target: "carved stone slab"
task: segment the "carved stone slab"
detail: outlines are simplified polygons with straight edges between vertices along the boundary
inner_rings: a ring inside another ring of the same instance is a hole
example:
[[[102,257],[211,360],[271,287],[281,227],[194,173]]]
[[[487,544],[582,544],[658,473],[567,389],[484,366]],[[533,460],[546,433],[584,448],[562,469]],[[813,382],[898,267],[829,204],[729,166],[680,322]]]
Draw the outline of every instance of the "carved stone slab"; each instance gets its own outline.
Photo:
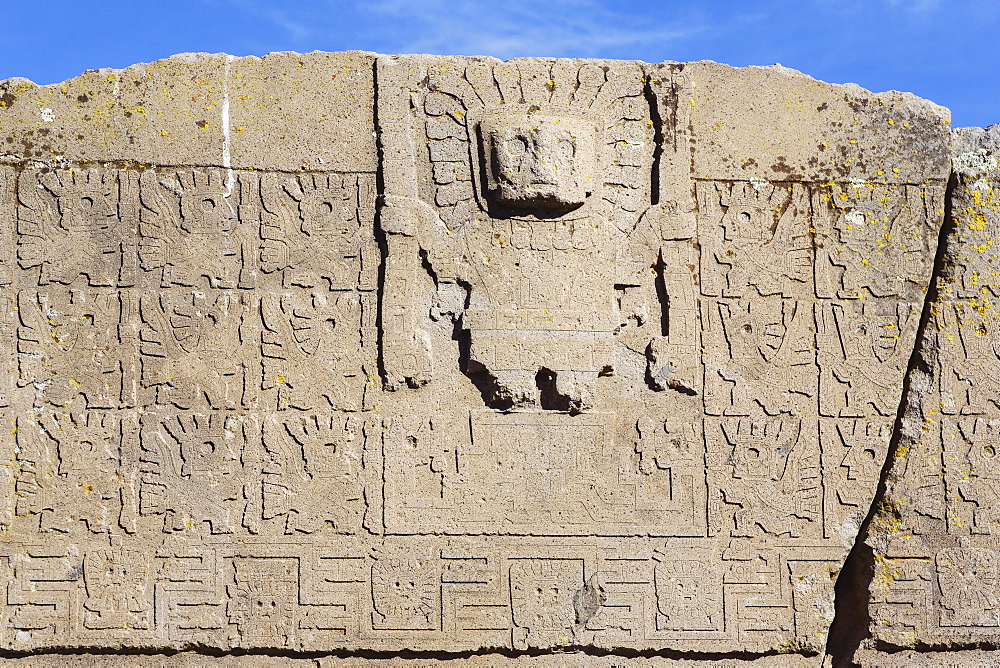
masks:
[[[868,541],[876,550],[876,570],[871,586],[873,638],[889,646],[980,646],[1000,641],[1000,608],[998,583],[1000,519],[1000,463],[997,459],[1000,408],[997,297],[1000,293],[999,264],[994,243],[1000,231],[998,201],[1000,125],[988,129],[968,128],[955,130],[950,220],[926,328],[918,349],[918,362],[910,373],[901,436],[882,508],[873,521]]]
[[[410,57],[316,53],[247,58],[189,55],[40,88],[21,79],[0,83],[0,235],[0,437],[3,441],[0,642],[9,651],[113,647],[371,651],[595,648],[603,651],[822,652],[833,613],[834,583],[875,494],[932,270],[949,170],[947,111],[912,96],[824,84],[788,69],[623,61]],[[962,401],[988,408],[988,370],[971,359]],[[990,514],[966,495],[967,523],[988,526]],[[956,410],[950,419],[986,425],[990,421]]]

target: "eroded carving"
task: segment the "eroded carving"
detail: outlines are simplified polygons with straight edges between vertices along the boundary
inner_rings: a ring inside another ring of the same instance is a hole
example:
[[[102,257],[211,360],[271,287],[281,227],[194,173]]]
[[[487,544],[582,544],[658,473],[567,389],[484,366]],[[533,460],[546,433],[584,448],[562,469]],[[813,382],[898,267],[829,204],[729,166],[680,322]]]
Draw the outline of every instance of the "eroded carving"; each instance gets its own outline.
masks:
[[[253,399],[251,385],[248,380],[253,377],[253,364],[242,351],[244,344],[253,339],[245,330],[251,326],[248,313],[255,302],[250,296],[233,293],[165,292],[143,294],[140,301],[142,327],[140,331],[141,381],[143,387],[154,390],[157,403],[173,405],[184,409],[205,407],[231,409],[248,406]]]
[[[231,533],[245,521],[251,521],[253,514],[245,499],[253,497],[243,491],[252,481],[244,481],[244,457],[251,455],[247,440],[254,435],[254,425],[241,417],[220,413],[159,415],[147,412],[141,419],[141,479],[139,507],[141,515],[158,515],[163,517],[163,532],[192,530],[203,522],[210,524],[211,533]]]
[[[312,533],[328,527],[343,533],[354,533],[359,527],[363,510],[362,461],[365,433],[358,420],[337,414],[267,420],[264,425],[264,448],[267,458],[264,465],[262,484],[263,520],[283,519],[285,533]]]

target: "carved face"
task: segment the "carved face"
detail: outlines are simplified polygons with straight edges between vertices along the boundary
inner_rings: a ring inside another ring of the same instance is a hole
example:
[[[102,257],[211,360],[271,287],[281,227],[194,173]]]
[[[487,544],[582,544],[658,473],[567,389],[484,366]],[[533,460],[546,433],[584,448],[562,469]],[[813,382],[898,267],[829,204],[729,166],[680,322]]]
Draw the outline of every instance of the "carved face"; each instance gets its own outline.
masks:
[[[875,314],[866,314],[866,318],[857,324],[855,333],[862,348],[869,347],[880,361],[884,361],[892,356],[897,346],[900,331],[898,321],[895,316]]]
[[[655,566],[654,575],[658,609],[661,614],[678,618],[672,626],[679,627],[686,625],[696,624],[701,627],[705,620],[701,618],[690,619],[691,608],[700,609],[701,615],[711,614],[710,610],[715,602],[714,583],[710,577],[706,577],[704,562],[693,560],[674,560],[666,559]]]
[[[882,464],[878,460],[877,449],[874,443],[863,442],[851,445],[840,465],[848,469],[847,477],[849,480],[872,481],[878,480]]]
[[[195,474],[213,471],[212,462],[218,452],[216,440],[211,434],[206,436],[183,440],[180,445],[181,456],[183,461],[180,474],[189,476]]]
[[[109,194],[101,188],[80,186],[68,188],[58,200],[58,206],[61,217],[60,226],[69,231],[88,231],[107,228],[110,224],[109,220],[115,213]]]
[[[995,590],[998,578],[998,564],[995,552],[984,548],[945,548],[936,555],[936,566],[938,583],[941,590],[942,621],[954,626],[997,626],[998,616]]]
[[[770,480],[777,481],[783,478],[790,449],[790,443],[775,443],[773,439],[763,438],[742,440],[734,445],[730,458],[734,478],[761,481]]]
[[[228,200],[224,198],[222,193],[207,189],[203,190],[184,191],[180,201],[182,218],[181,226],[185,231],[194,234],[213,234],[230,230],[232,222],[235,218],[235,214]]]
[[[1000,443],[993,439],[985,439],[978,436],[971,445],[967,455],[968,461],[978,478],[997,478],[1000,467]]]
[[[357,224],[354,220],[355,213],[352,202],[346,198],[341,198],[319,190],[305,193],[299,205],[302,220],[300,228],[303,233],[312,236],[346,236],[351,231],[351,227],[357,228]]]
[[[497,119],[482,125],[484,152],[488,160],[487,177],[490,191],[497,202],[513,208],[549,211],[567,211],[582,205],[594,190],[596,178],[594,174],[597,163],[595,125],[585,120],[565,119],[537,114],[529,114]]]
[[[878,234],[878,229],[873,221],[869,212],[856,209],[852,209],[842,213],[838,218],[835,225],[840,241],[847,244],[853,243],[867,243]]]
[[[789,455],[797,440],[798,426],[791,431],[780,421],[763,422],[759,421],[741,421],[736,425],[722,426],[727,439],[733,446],[727,463],[732,466],[733,478],[762,482],[767,481],[779,481],[783,479],[788,465]]]

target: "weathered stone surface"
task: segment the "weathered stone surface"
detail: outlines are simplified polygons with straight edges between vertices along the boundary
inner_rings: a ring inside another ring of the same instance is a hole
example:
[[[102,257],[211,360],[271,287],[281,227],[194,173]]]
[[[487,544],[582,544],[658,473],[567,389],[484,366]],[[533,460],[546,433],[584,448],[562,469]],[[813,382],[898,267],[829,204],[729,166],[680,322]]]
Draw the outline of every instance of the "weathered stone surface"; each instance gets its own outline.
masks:
[[[274,668],[291,665],[297,668],[430,668],[438,666],[458,666],[462,668],[491,668],[499,665],[520,668],[582,666],[589,668],[652,668],[663,666],[675,668],[814,668],[819,665],[819,658],[793,655],[774,655],[742,659],[692,659],[657,657],[629,658],[621,656],[604,656],[568,651],[529,656],[504,656],[495,654],[452,657],[448,658],[376,658],[329,656],[314,658],[296,658],[256,654],[239,656],[214,656],[192,652],[153,656],[145,655],[119,656],[108,654],[47,654],[43,657],[35,656],[6,660],[4,665],[54,668],[99,666],[113,668],[128,668],[154,665],[160,668],[186,667],[190,666]],[[947,665],[964,666],[995,665],[955,663]]]
[[[931,275],[949,172],[947,111],[911,96],[824,84],[784,68],[617,61],[410,57],[347,54],[271,55],[262,59],[186,56],[46,87],[9,80],[0,114],[0,140],[11,137],[0,173],[0,329],[6,495],[0,509],[7,580],[0,639],[9,652],[97,647],[399,652],[536,651],[585,646],[599,652],[671,651],[750,658],[756,653],[823,653],[834,608],[833,585],[875,495]],[[767,662],[822,660],[796,655]]]
[[[692,123],[697,142],[693,157],[695,172],[700,178],[740,180],[757,177],[777,181],[849,182],[857,179],[870,183],[919,183],[931,173],[940,175],[949,171],[948,141],[941,132],[927,132],[927,120],[948,113],[942,107],[909,94],[895,91],[873,94],[852,84],[837,85],[820,82],[781,66],[734,68],[708,61],[687,65],[691,85]]]
[[[881,652],[869,650],[863,650],[858,652],[855,658],[858,664],[865,668],[993,668],[1000,666],[1000,656],[993,650],[937,651],[913,651]]]
[[[1000,233],[998,149],[1000,125],[985,130],[969,128],[955,130],[954,179],[950,200],[951,225],[944,246],[926,329],[919,345],[917,363],[910,373],[900,439],[888,477],[886,495],[867,537],[875,552],[875,572],[872,584],[872,633],[876,640],[891,646],[978,646],[1000,642],[1000,607],[997,574],[1000,495],[997,432],[1000,419],[997,373],[999,367],[997,297],[1000,293],[1000,263],[994,243]]]
[[[222,54],[186,54],[121,70],[93,70],[61,84],[40,87],[23,78],[0,82],[0,159],[23,164],[40,163],[63,166],[109,162],[157,166],[210,166],[252,170],[328,172],[375,172],[378,164],[372,125],[374,54],[359,52],[306,54],[276,53],[263,57],[236,58]]]

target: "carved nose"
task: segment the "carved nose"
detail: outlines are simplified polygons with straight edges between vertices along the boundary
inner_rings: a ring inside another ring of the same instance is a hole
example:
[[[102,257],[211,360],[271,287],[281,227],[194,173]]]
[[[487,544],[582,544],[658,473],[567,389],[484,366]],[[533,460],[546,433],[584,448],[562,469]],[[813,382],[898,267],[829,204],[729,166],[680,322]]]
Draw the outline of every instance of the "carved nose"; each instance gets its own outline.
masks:
[[[550,163],[541,159],[536,159],[532,165],[531,170],[531,179],[530,183],[533,185],[557,185],[558,181],[556,172]]]

